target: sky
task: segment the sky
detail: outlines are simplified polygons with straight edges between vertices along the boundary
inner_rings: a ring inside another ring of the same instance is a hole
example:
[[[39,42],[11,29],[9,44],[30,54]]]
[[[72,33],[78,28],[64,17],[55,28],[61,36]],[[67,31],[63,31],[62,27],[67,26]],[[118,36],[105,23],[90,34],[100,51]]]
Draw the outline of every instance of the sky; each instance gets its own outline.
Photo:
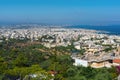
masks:
[[[120,0],[0,0],[0,23],[41,23],[58,24],[83,24],[87,25],[91,24],[94,25],[100,25],[98,24],[105,25],[113,25],[120,24]]]

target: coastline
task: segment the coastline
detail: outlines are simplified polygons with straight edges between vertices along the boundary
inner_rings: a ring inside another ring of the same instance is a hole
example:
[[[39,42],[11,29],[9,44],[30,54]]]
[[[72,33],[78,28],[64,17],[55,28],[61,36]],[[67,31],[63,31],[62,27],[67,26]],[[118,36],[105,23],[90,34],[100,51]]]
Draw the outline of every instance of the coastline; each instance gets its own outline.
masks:
[[[120,36],[120,26],[91,26],[87,25],[89,26],[81,25],[76,25],[74,26],[66,26],[63,28],[70,28],[83,29],[94,30],[102,32],[103,34],[114,35]]]

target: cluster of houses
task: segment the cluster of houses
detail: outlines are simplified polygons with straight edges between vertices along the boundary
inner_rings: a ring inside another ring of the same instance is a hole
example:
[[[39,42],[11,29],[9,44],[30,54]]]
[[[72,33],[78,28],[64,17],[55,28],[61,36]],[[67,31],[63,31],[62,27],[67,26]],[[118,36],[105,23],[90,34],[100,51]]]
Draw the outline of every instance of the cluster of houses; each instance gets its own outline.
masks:
[[[76,66],[81,66],[79,65],[86,67],[90,66],[91,67],[96,68],[100,68],[105,67],[109,68],[113,66],[120,66],[120,46],[117,50],[117,52],[113,54],[107,53],[109,54],[105,54],[97,57],[93,56],[95,57],[92,56],[92,58],[90,58],[87,60],[79,58],[79,57],[72,56],[71,55],[72,59],[74,59],[75,62],[72,64]],[[89,57],[91,57],[90,55]]]

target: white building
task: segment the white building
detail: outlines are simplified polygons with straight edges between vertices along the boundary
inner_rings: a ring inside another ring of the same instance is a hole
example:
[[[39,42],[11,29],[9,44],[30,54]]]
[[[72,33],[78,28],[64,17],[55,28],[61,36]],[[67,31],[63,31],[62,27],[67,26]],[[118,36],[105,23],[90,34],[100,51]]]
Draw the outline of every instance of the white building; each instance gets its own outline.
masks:
[[[87,67],[88,66],[88,62],[86,60],[82,60],[75,57],[73,57],[71,58],[75,60],[76,61],[72,64],[76,66],[80,66]]]
[[[74,47],[79,50],[81,49],[80,43],[78,42],[74,42]]]

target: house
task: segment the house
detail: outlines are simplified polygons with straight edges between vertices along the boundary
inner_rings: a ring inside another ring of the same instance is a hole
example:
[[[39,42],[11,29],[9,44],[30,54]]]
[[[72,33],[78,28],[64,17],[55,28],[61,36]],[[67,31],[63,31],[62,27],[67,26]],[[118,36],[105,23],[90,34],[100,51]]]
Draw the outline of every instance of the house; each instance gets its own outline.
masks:
[[[87,52],[89,52],[94,53],[98,51],[98,49],[92,48],[90,48],[90,50],[89,48]]]
[[[49,71],[49,73],[53,76],[57,74],[57,72],[53,70]]]
[[[105,59],[107,60],[102,60],[90,61],[89,64],[92,68],[100,68],[105,67],[110,68],[112,65],[112,60],[110,59]]]
[[[113,66],[119,66],[120,64],[120,59],[114,59],[113,62]]]
[[[81,49],[80,43],[78,42],[74,42],[74,47],[79,50]]]
[[[88,67],[88,61],[84,60],[74,57],[71,58],[75,60],[75,63],[74,61],[73,65],[78,66]]]

